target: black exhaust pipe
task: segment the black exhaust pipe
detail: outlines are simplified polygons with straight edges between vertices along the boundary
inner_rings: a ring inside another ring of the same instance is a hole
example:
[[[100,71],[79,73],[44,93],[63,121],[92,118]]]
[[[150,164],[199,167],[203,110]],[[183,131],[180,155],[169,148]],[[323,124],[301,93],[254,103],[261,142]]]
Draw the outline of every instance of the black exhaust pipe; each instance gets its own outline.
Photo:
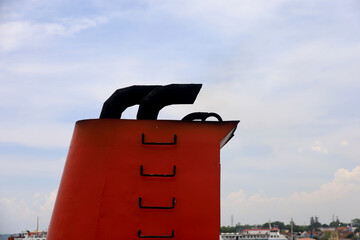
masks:
[[[158,116],[159,112],[163,107],[174,104],[193,104],[203,84],[171,84],[161,87],[155,88],[148,94],[141,101],[137,115],[137,120],[156,120]]]
[[[121,118],[122,113],[125,109],[129,107],[140,103],[142,99],[152,91],[157,88],[162,87],[159,85],[139,86],[135,85],[133,86],[124,88],[116,90],[104,103],[100,116],[100,119],[105,118],[110,118],[117,119]]]

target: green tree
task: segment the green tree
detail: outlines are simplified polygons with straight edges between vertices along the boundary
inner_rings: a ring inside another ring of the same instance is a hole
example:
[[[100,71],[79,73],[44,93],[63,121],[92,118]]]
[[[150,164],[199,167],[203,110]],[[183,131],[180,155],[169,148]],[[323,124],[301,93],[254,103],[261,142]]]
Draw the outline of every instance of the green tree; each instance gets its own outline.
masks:
[[[293,232],[303,232],[307,230],[308,226],[301,226],[294,223],[293,226]],[[289,231],[291,231],[291,226],[292,225],[288,224],[286,226],[285,224],[285,229]]]
[[[310,224],[307,229],[308,230],[310,231],[315,230],[321,227],[323,225],[319,222],[319,218],[317,216],[313,217],[314,216],[310,217]]]
[[[285,229],[285,224],[284,223],[279,221],[276,221],[271,223],[272,226],[276,226],[277,227],[281,230]]]
[[[283,222],[277,221],[273,221],[275,222],[271,222],[270,225],[273,227],[277,227],[281,230],[285,229],[285,224]],[[269,223],[265,223],[260,227],[265,228],[269,228]]]
[[[227,233],[236,232],[236,228],[235,227],[227,226],[224,226],[220,227],[220,233]]]
[[[350,239],[355,240],[359,240],[360,239],[357,235],[353,234],[355,235]]]
[[[321,236],[319,240],[329,240],[330,238],[331,232],[329,231],[325,232],[324,232],[322,236]]]
[[[346,238],[350,239],[354,237],[354,233],[349,233],[351,234],[347,234]]]
[[[337,220],[330,223],[329,226],[330,227],[336,227],[334,228],[341,227],[346,227],[347,225],[348,224],[341,222],[338,218]]]

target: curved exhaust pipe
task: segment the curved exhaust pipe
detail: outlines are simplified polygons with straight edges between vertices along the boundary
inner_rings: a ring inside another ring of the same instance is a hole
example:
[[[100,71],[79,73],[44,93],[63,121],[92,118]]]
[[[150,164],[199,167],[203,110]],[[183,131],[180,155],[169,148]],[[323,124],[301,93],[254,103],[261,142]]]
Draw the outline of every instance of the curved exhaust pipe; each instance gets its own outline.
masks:
[[[157,88],[162,86],[158,85],[140,86],[136,85],[116,90],[104,103],[102,110],[99,118],[110,118],[117,119],[121,118],[122,113],[125,109],[129,107],[140,103],[142,99],[152,91]]]
[[[141,101],[137,115],[137,120],[156,120],[158,116],[159,112],[163,107],[174,104],[193,104],[203,84],[171,84],[161,87],[155,88],[148,94]]]

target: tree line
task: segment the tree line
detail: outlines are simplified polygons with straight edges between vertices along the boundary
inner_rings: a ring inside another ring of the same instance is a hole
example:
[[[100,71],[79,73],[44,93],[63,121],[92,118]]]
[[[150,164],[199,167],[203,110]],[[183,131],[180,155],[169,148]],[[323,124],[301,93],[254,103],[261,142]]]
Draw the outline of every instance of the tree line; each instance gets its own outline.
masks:
[[[351,219],[351,223],[346,223],[342,222],[338,219],[335,220],[328,224],[324,224],[320,223],[318,217],[315,216],[310,218],[310,224],[308,225],[298,225],[294,223],[293,226],[293,232],[316,231],[320,229],[318,228],[326,228],[330,227],[331,228],[344,227],[352,225],[355,229],[357,226],[357,228],[354,233],[359,232],[360,228],[360,218],[356,218],[352,220]],[[223,233],[236,232],[240,232],[245,229],[261,228],[265,229],[269,228],[269,224],[268,222],[261,225],[250,225],[248,224],[242,225],[239,223],[235,225],[237,226],[223,226],[220,228],[220,232]],[[282,231],[286,230],[290,231],[291,229],[291,225],[280,221],[274,221],[269,223],[272,227],[276,227],[280,229]]]

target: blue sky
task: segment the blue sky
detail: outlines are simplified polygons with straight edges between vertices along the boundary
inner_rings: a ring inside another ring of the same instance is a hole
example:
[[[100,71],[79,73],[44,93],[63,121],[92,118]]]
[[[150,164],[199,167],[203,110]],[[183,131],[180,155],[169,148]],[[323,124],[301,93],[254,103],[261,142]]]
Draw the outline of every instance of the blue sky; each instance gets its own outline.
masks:
[[[357,206],[360,201],[360,115],[359,111],[360,69],[360,2],[355,0],[290,0],[230,0],[226,1],[204,0],[165,1],[161,0],[127,1],[102,1],[36,0],[18,1],[2,0],[0,7],[0,234],[36,228],[36,216],[40,216],[42,229],[47,227],[59,183],[75,121],[98,117],[103,103],[116,89],[137,84],[202,83],[203,87],[194,105],[172,106],[162,110],[159,119],[180,119],[191,111],[211,111],[219,113],[225,120],[241,120],[235,137],[222,150],[222,225],[229,225],[232,214],[236,223],[264,223],[270,219],[289,222],[292,217],[297,224],[309,223],[309,216],[318,215],[320,222],[330,223],[333,214],[345,222],[360,216]],[[136,108],[131,108],[124,114],[124,118],[135,118]]]

